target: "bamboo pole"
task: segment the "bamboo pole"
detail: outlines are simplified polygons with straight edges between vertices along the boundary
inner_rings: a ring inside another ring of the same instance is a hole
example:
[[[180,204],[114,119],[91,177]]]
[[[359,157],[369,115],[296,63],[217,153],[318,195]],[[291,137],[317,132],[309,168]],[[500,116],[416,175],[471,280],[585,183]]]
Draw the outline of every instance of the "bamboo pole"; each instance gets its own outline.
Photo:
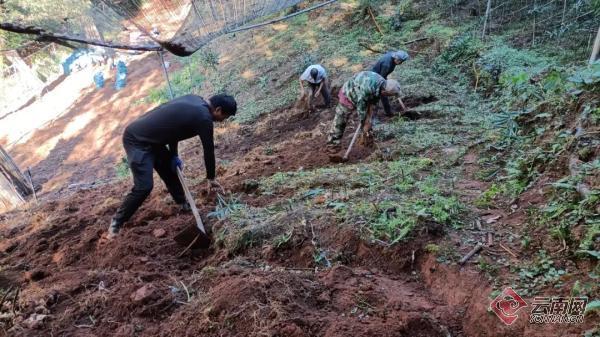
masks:
[[[591,56],[589,62],[590,64],[595,62],[597,60],[599,52],[600,52],[600,27],[599,27],[594,44]]]
[[[486,34],[486,30],[488,25],[488,21],[491,13],[491,0],[488,0],[487,3],[486,11],[485,15],[483,28],[482,33],[482,39],[484,39]]]

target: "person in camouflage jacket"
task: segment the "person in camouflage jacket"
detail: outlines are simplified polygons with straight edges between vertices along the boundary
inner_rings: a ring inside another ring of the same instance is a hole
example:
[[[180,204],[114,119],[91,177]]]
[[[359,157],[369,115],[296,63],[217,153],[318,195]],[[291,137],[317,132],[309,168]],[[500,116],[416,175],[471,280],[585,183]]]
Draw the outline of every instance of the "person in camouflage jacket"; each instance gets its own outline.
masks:
[[[347,120],[351,113],[356,110],[358,114],[360,123],[364,126],[363,132],[370,132],[370,118],[372,106],[376,104],[382,96],[398,96],[400,93],[400,86],[398,82],[392,79],[387,80],[377,73],[369,71],[363,71],[355,75],[345,83],[339,93],[339,102],[336,108],[334,120],[328,136],[328,144],[334,146],[339,145],[343,135],[347,122]]]

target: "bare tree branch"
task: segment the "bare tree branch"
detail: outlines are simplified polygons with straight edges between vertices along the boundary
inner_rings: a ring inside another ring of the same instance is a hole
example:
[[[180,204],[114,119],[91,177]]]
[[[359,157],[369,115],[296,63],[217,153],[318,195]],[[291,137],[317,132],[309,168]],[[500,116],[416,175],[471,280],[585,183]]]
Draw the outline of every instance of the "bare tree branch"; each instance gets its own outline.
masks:
[[[41,28],[33,26],[27,26],[11,23],[2,22],[0,25],[0,29],[3,30],[21,34],[28,34],[37,36],[36,40],[54,42],[62,44],[66,41],[76,42],[99,46],[117,49],[148,51],[158,51],[164,49],[159,45],[128,45],[91,39],[89,39],[63,34],[49,32]]]

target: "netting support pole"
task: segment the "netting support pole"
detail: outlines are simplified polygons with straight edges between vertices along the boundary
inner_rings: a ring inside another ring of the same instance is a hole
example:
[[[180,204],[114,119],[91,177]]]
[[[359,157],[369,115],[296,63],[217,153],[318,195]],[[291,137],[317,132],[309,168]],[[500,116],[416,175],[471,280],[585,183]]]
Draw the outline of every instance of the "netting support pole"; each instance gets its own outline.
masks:
[[[168,85],[169,93],[171,99],[174,99],[174,95],[172,87],[168,73],[167,68],[165,63],[163,54],[161,51],[157,51],[158,55],[159,55],[163,71]]]
[[[225,33],[233,33],[243,31],[260,27],[268,25],[282,21],[313,10],[320,8],[337,1],[338,0],[330,0],[325,2],[305,9],[285,16],[262,23],[257,24],[238,28],[231,30],[225,31]]]

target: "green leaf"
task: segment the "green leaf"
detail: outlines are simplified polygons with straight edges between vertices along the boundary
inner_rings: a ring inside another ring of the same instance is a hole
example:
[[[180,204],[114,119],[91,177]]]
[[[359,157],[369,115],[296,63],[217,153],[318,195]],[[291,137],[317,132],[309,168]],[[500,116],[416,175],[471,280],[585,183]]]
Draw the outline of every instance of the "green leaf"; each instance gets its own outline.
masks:
[[[586,307],[585,312],[598,311],[600,310],[600,300],[595,300],[593,301],[588,303]]]
[[[600,260],[600,251],[584,250],[580,250],[576,252],[579,254],[586,254],[591,256],[599,260]]]

